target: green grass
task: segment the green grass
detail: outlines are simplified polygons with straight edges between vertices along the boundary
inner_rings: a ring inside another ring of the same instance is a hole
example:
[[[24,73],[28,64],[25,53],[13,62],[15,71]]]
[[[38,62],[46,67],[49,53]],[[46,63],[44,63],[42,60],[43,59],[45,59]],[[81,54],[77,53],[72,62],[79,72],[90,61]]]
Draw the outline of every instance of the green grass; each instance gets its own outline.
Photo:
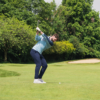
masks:
[[[0,77],[4,77],[15,76],[19,76],[20,74],[16,72],[12,71],[9,71],[0,69]]]
[[[69,64],[66,62],[60,62],[56,63],[52,63],[48,64],[48,67],[45,74],[43,78],[43,80],[47,82],[47,84],[33,84],[34,75],[35,65],[33,64],[0,64],[0,68],[1,70],[5,70],[8,72],[10,71],[15,72],[20,74],[20,76],[16,76],[0,77],[0,100],[100,100],[100,63],[94,64]],[[60,82],[61,84],[58,83]]]

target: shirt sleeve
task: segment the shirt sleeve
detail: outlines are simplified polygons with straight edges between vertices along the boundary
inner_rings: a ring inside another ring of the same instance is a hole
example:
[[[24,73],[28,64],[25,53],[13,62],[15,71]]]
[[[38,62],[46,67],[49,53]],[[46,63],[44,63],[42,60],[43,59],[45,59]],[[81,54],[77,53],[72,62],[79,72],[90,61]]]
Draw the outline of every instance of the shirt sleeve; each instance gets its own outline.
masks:
[[[43,36],[36,35],[35,38],[36,41],[40,41],[42,37]]]
[[[43,33],[42,35],[45,39],[48,45],[53,46],[53,42],[48,38],[46,34]]]

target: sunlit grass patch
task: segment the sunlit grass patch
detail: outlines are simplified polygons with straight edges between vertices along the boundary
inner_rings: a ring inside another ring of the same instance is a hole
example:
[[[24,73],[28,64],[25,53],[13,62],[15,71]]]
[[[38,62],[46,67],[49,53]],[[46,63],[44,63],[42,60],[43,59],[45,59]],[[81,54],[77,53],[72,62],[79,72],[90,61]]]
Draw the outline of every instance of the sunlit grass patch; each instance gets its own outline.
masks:
[[[12,71],[9,71],[0,69],[0,77],[6,77],[15,76],[19,76],[20,74],[16,72]]]
[[[16,77],[0,77],[0,100],[99,100],[100,98],[100,63],[94,64],[69,64],[66,61],[62,62],[49,63],[48,66],[48,67],[42,79],[48,83],[44,84],[35,84],[33,83],[35,71],[35,64],[1,64],[2,67],[0,67],[0,73],[6,71],[8,72],[13,71],[21,74],[20,76]]]

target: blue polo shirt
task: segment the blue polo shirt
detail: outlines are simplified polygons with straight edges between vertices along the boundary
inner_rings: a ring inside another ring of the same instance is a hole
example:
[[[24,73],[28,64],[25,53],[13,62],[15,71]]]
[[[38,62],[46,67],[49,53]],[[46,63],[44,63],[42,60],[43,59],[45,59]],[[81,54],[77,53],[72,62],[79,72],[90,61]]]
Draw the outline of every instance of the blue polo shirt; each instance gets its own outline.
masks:
[[[48,38],[50,37],[47,37],[47,35],[43,33],[43,34],[39,36],[40,35],[36,35],[35,38],[35,40],[38,41],[36,45],[34,45],[32,49],[36,50],[37,51],[38,51],[41,55],[43,51],[47,49],[48,49],[53,46],[53,42]]]

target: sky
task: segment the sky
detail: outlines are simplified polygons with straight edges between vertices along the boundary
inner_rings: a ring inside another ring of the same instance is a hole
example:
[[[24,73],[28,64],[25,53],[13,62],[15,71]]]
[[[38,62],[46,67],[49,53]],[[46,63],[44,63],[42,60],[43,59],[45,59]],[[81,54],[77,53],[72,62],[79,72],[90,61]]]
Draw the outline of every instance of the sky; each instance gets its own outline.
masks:
[[[100,0],[94,0],[92,8],[93,9],[98,12],[99,10],[99,13],[100,13]],[[61,0],[55,0],[55,1],[58,7],[61,3],[63,1]],[[53,1],[54,0],[44,0],[45,2],[49,2],[49,3]],[[99,14],[99,17],[100,15],[100,14]]]

